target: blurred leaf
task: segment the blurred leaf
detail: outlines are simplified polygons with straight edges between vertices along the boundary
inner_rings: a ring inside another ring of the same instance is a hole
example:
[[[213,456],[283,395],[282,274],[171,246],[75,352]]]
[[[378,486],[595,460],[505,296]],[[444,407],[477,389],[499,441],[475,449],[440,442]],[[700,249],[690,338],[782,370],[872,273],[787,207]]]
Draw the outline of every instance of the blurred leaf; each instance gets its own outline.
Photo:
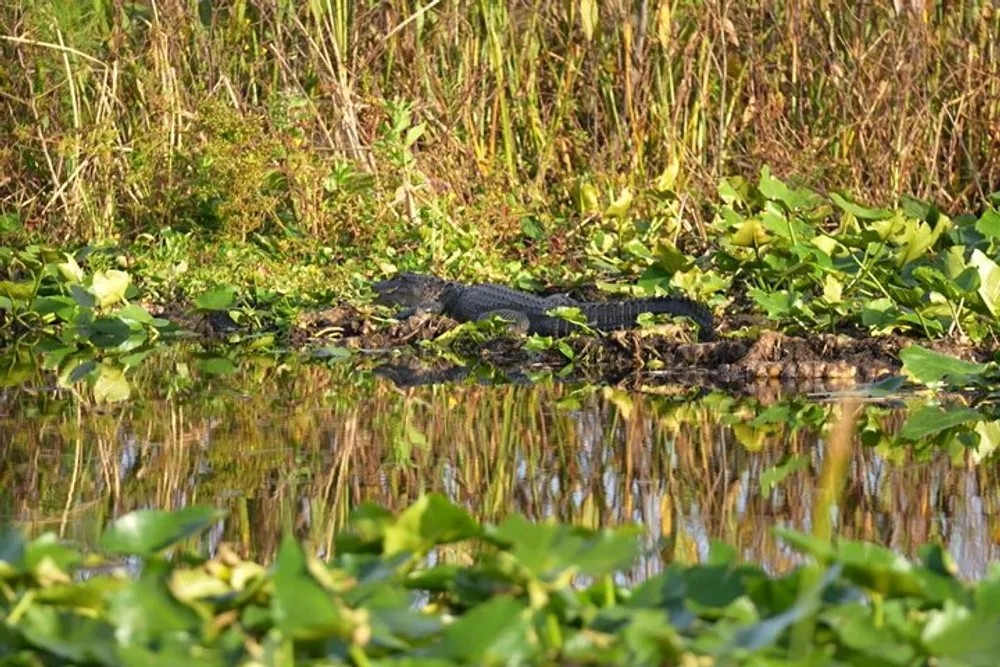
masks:
[[[887,209],[883,208],[870,208],[862,206],[850,201],[841,195],[833,192],[830,196],[831,200],[842,210],[855,216],[856,218],[864,220],[877,220],[886,219],[892,217],[893,213]]]
[[[1000,267],[978,249],[974,249],[971,258],[971,264],[977,269],[980,280],[979,294],[994,318],[1000,317]]]
[[[633,196],[630,189],[626,188],[621,192],[618,198],[611,203],[604,212],[604,217],[623,219],[627,214],[633,200]]]
[[[996,239],[1000,239],[1000,214],[993,207],[989,207],[983,213],[975,225],[975,229],[986,237]]]
[[[790,456],[780,464],[772,467],[764,471],[760,474],[760,488],[761,494],[765,497],[770,494],[772,488],[779,484],[796,471],[808,468],[811,460],[809,456],[805,455]]]
[[[509,597],[499,596],[468,611],[457,621],[446,628],[439,643],[429,648],[427,653],[432,656],[449,658],[463,664],[524,664],[532,649],[528,641],[528,620],[524,604]]]
[[[236,287],[229,285],[226,285],[207,291],[195,299],[195,304],[198,309],[210,311],[224,311],[230,309],[235,302],[236,292]]]
[[[547,580],[558,578],[568,571],[584,573],[596,577],[627,568],[636,558],[638,551],[638,534],[634,527],[625,527],[612,531],[592,531],[588,529],[549,523],[532,523],[518,513],[508,517],[490,537],[510,544],[510,551],[521,565],[537,577]]]
[[[956,407],[944,410],[931,406],[925,406],[911,413],[900,432],[900,437],[909,440],[917,440],[956,426],[972,421],[983,421],[984,417],[980,412],[967,408]]]
[[[350,619],[343,615],[334,600],[332,594],[320,585],[309,570],[305,554],[292,535],[286,535],[283,539],[275,561],[274,586],[271,607],[276,627],[289,637],[310,638],[347,637],[353,629]]]
[[[453,504],[446,497],[436,494],[428,494],[422,496],[399,516],[395,522],[385,528],[384,549],[387,556],[404,551],[423,553],[432,547],[475,537],[481,535],[481,529],[478,524],[467,511]]]
[[[964,384],[973,379],[981,378],[987,370],[987,365],[970,362],[930,350],[915,344],[907,347],[900,351],[899,356],[903,363],[903,373],[923,384],[931,384],[945,380],[958,384]]]
[[[7,212],[5,213],[0,213],[0,234],[5,234],[23,231],[23,227],[18,213],[14,212]]]
[[[99,306],[104,307],[123,300],[131,280],[129,274],[116,270],[100,271],[94,273],[90,291],[94,296]]]
[[[100,543],[102,548],[113,553],[146,556],[152,556],[184,540],[201,533],[225,516],[225,512],[206,506],[191,506],[171,512],[158,510],[144,509],[134,511],[115,521],[102,537]]]
[[[106,363],[101,365],[99,374],[93,388],[95,401],[99,403],[105,402],[110,403],[125,401],[130,397],[130,386],[123,370]]]

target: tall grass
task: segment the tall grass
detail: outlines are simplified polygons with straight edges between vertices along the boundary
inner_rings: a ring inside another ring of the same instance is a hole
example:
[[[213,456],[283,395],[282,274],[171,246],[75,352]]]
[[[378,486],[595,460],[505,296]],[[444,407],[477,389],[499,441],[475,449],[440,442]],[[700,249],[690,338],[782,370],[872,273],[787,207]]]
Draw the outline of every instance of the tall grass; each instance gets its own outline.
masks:
[[[250,0],[201,1],[13,0],[0,7],[0,210],[18,213],[28,226],[57,239],[133,234],[179,223],[228,228],[242,236],[270,227],[294,226],[325,238],[360,237],[363,222],[397,210],[412,218],[430,204],[463,205],[502,235],[509,221],[494,205],[566,204],[581,179],[609,185],[641,187],[666,170],[677,173],[674,188],[694,205],[705,201],[722,175],[755,172],[766,162],[781,176],[798,175],[818,187],[849,190],[866,200],[890,200],[906,192],[935,199],[947,209],[960,209],[1000,186],[1000,14],[986,1],[922,3],[693,0],[446,1]],[[701,209],[686,208],[696,223]]]

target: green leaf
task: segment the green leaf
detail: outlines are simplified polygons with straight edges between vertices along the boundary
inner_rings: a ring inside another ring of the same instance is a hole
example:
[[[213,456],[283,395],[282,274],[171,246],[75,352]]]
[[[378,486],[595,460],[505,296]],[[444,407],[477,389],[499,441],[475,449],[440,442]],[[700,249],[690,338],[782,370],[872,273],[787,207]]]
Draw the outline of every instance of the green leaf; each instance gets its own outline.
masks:
[[[274,586],[271,607],[276,626],[289,637],[306,638],[320,638],[342,636],[349,636],[351,628],[350,619],[344,615],[335,602],[332,594],[321,586],[309,570],[306,556],[292,535],[286,535],[283,539],[275,561]]]
[[[975,230],[987,237],[995,239],[1000,238],[1000,214],[992,207],[988,207],[984,212],[975,225]]]
[[[141,305],[135,304],[131,304],[114,312],[113,315],[126,320],[130,320],[142,324],[153,324],[154,318]]]
[[[633,201],[633,196],[629,188],[625,188],[616,200],[610,204],[604,212],[605,217],[621,219],[625,217]]]
[[[850,201],[843,196],[837,193],[832,193],[830,196],[831,200],[842,210],[855,216],[856,218],[864,220],[879,220],[891,218],[894,212],[884,208],[871,208],[865,207]]]
[[[77,310],[77,305],[72,298],[64,296],[53,296],[51,297],[40,297],[36,298],[32,305],[32,310],[40,315],[51,314],[56,314],[61,320],[69,322],[73,319]]]
[[[386,555],[407,551],[422,553],[434,546],[445,544],[479,536],[482,529],[466,510],[453,504],[446,498],[438,494],[428,494],[422,496],[399,516],[394,523],[385,529],[384,551]]]
[[[969,610],[957,605],[949,604],[939,611],[932,612],[931,616],[924,628],[922,641],[929,651],[938,658],[938,663],[943,667],[976,666],[991,667],[997,664],[997,657],[1000,653],[1000,633],[996,632],[1000,624],[1000,614],[996,611],[977,611],[970,614]]]
[[[978,249],[974,249],[970,262],[976,268],[980,278],[980,287],[978,291],[980,295],[990,312],[995,318],[1000,317],[1000,267]]]
[[[191,506],[173,512],[147,509],[134,511],[117,520],[101,538],[100,543],[102,548],[112,553],[131,555],[152,556],[206,530],[213,524],[225,516],[225,512],[206,506]]]
[[[95,319],[89,326],[90,332],[88,339],[95,346],[101,348],[114,348],[125,342],[131,334],[131,329],[125,321],[117,317],[108,316]]]
[[[84,273],[72,255],[64,253],[65,262],[57,263],[57,270],[66,282],[70,282],[81,283],[84,278]]]
[[[987,365],[970,362],[930,350],[914,344],[907,347],[900,351],[899,356],[903,363],[903,373],[924,384],[930,384],[946,380],[958,384],[964,384],[971,380],[981,378],[987,370]]]
[[[238,368],[231,359],[223,356],[216,356],[199,359],[198,366],[202,372],[212,375],[225,375],[234,373]]]
[[[108,616],[115,626],[115,636],[122,645],[143,644],[183,632],[190,632],[197,629],[202,621],[194,610],[178,602],[171,594],[167,586],[167,564],[153,561],[145,564],[144,571],[139,579],[128,583],[110,597]]]
[[[784,462],[761,473],[760,478],[760,489],[762,496],[766,497],[771,491],[776,486],[796,471],[808,468],[811,460],[809,456],[805,455],[798,455],[787,458]]]
[[[130,397],[130,386],[123,369],[105,363],[101,365],[99,373],[93,388],[95,401],[99,403],[111,403],[125,401]]]
[[[235,302],[236,288],[230,285],[226,285],[207,291],[195,299],[195,304],[198,309],[212,311],[222,311],[227,310],[232,307]]]
[[[790,210],[804,210],[817,208],[825,203],[824,199],[816,193],[807,189],[793,189],[780,180],[772,176],[768,167],[764,166],[761,171],[758,189],[767,199],[783,202]]]
[[[99,271],[94,273],[90,291],[96,299],[99,306],[104,307],[124,300],[131,279],[128,273],[116,270],[109,270],[105,272]]]
[[[23,231],[23,226],[20,220],[19,214],[15,212],[0,213],[0,234],[5,234]]]
[[[96,306],[97,301],[93,294],[87,290],[81,285],[73,283],[69,287],[70,293],[74,301],[81,307],[90,309]]]
[[[518,513],[508,517],[489,537],[509,544],[511,553],[525,569],[543,580],[554,580],[569,570],[576,571],[596,577],[625,569],[633,563],[638,553],[637,527],[624,527],[613,531],[609,530],[593,531],[583,528],[547,523],[532,523]]]
[[[463,664],[524,664],[531,648],[528,642],[528,620],[524,603],[506,596],[498,596],[466,613],[457,621],[446,628],[439,643],[428,650],[431,656],[449,658]]]
[[[116,655],[116,643],[113,628],[105,621],[86,617],[73,613],[61,611],[43,604],[34,604],[29,606],[17,626],[27,643],[64,661],[79,664],[94,664],[115,665],[119,664]],[[40,662],[23,664],[45,664]],[[0,656],[4,653],[0,648]]]
[[[919,409],[911,414],[900,431],[900,437],[909,440],[918,440],[953,427],[972,421],[984,421],[982,413],[972,409],[959,407],[944,410],[933,406],[927,406]]]
[[[28,300],[33,297],[35,290],[35,284],[33,280],[23,281],[16,281],[2,280],[0,283],[0,295],[19,300]]]
[[[777,320],[783,319],[792,314],[795,301],[795,297],[787,291],[781,291],[768,294],[759,289],[750,290],[750,296],[754,299],[756,303],[766,311],[769,318]]]

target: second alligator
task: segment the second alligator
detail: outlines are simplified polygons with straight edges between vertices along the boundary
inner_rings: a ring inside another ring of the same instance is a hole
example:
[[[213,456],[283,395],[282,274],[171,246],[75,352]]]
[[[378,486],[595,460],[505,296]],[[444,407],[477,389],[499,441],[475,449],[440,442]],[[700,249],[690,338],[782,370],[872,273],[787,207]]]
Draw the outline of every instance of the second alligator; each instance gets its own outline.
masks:
[[[401,273],[395,277],[374,283],[373,287],[379,295],[379,304],[404,306],[400,316],[405,317],[421,312],[447,315],[461,322],[485,319],[495,315],[510,322],[513,331],[551,336],[563,336],[578,328],[575,323],[547,314],[550,309],[562,307],[577,307],[586,319],[588,326],[604,331],[635,327],[641,313],[666,314],[690,318],[699,325],[699,340],[706,341],[715,339],[712,314],[707,307],[684,297],[661,297],[593,302],[577,301],[566,295],[558,295],[543,297],[496,284],[464,284],[424,274]]]

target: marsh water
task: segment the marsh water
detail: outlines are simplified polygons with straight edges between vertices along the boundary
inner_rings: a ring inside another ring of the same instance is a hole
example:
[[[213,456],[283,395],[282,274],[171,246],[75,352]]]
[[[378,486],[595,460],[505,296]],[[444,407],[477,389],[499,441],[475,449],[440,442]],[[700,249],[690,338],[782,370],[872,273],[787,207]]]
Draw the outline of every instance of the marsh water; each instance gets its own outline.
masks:
[[[592,527],[642,523],[651,557],[642,562],[651,573],[673,558],[689,562],[707,559],[714,539],[733,545],[739,556],[775,571],[787,569],[797,558],[772,534],[777,525],[809,532],[830,429],[844,394],[783,391],[739,396],[703,389],[637,391],[545,379],[511,385],[473,378],[457,383],[401,388],[350,361],[323,361],[261,355],[233,359],[173,348],[160,350],[126,373],[112,364],[97,367],[97,381],[59,387],[56,375],[25,355],[4,357],[6,378],[0,393],[0,520],[14,521],[33,535],[47,530],[91,546],[110,520],[138,507],[172,508],[207,503],[229,511],[211,535],[211,543],[229,542],[245,555],[268,559],[284,529],[292,529],[324,552],[353,509],[369,500],[400,510],[424,492],[443,493],[487,521],[518,511],[534,519],[552,517]],[[901,440],[899,429],[927,396],[866,398],[855,431],[845,484],[834,511],[838,535],[878,542],[909,556],[928,540],[944,543],[964,576],[977,578],[1000,553],[996,510],[999,488],[994,465],[980,460],[965,431],[939,431],[932,440]]]

